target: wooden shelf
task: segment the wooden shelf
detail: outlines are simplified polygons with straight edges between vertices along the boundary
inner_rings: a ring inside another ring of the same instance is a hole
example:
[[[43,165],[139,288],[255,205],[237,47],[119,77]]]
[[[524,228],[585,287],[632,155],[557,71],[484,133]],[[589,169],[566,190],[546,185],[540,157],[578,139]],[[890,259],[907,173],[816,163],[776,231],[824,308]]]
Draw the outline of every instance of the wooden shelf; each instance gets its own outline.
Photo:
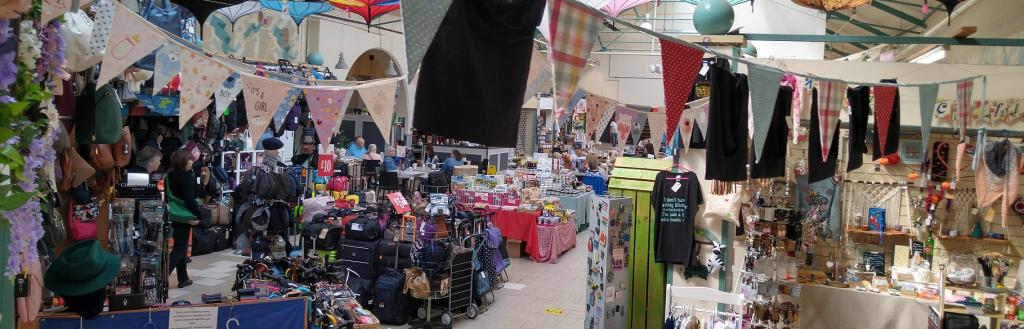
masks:
[[[1007,239],[981,238],[973,238],[969,236],[938,236],[939,239],[943,241],[966,242],[978,242],[991,244],[1002,245],[1009,245],[1012,243]]]
[[[953,291],[965,291],[975,293],[987,294],[998,295],[1003,295],[1007,294],[1007,290],[1003,289],[1000,291],[988,291],[983,289],[966,287],[956,286],[946,284],[945,289]]]
[[[847,229],[847,233],[858,234],[863,234],[878,235],[881,233],[877,231],[865,230],[857,228],[850,228],[852,229]],[[880,234],[887,236],[909,236],[911,233],[905,233],[901,231],[888,230]]]

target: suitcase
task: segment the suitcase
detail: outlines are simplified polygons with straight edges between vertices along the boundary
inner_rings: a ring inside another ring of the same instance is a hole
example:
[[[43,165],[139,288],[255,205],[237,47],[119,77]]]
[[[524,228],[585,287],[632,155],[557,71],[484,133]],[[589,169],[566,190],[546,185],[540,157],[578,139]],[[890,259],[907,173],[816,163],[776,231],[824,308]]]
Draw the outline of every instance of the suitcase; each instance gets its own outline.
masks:
[[[374,242],[380,239],[381,233],[381,228],[377,219],[365,216],[361,216],[351,221],[350,221],[345,224],[345,238],[351,240],[356,240],[368,242]]]
[[[405,280],[405,276],[403,272],[397,271],[388,271],[380,276],[376,281],[376,287],[372,307],[372,312],[379,319],[382,324],[397,325],[402,325],[406,323],[409,317],[408,302],[409,299],[404,292]]]
[[[302,237],[307,248],[315,248],[319,250],[335,250],[342,235],[343,231],[341,226],[324,223],[311,223],[307,224],[304,224],[302,230]]]
[[[376,253],[380,256],[387,256],[391,257],[400,256],[399,258],[410,258],[412,247],[412,243],[400,242],[394,241],[382,240],[377,243]]]
[[[209,228],[197,227],[192,228],[192,242],[191,255],[194,256],[209,254],[215,251],[218,237],[214,231]]]
[[[223,226],[215,226],[208,229],[215,234],[217,238],[216,241],[214,251],[221,251],[229,249],[232,247],[232,243],[230,235],[230,231],[227,227]]]
[[[375,253],[376,249],[376,243],[372,242],[360,241],[347,239],[343,239],[339,242],[337,250],[337,260],[357,273],[363,278],[372,279],[374,270],[376,257]]]

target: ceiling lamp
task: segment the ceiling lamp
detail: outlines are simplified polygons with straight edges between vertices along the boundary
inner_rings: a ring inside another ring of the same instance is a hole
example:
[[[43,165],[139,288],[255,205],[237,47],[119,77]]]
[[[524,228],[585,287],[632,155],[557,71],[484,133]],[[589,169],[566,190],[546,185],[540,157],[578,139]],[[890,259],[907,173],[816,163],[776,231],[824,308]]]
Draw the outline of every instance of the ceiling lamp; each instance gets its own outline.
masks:
[[[791,0],[795,3],[805,7],[826,11],[832,11],[850,9],[870,4],[872,0]]]
[[[339,56],[338,61],[334,68],[337,69],[341,70],[348,69],[349,67],[344,58],[343,53],[344,52],[340,53],[339,52]]]

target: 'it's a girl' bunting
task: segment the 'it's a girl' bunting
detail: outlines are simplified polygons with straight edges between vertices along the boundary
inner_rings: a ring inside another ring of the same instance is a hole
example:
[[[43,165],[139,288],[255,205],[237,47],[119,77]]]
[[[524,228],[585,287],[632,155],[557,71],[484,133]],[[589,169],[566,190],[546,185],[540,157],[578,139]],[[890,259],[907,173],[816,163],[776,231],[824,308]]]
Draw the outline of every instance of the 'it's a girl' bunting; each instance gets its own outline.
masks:
[[[229,67],[202,54],[197,53],[180,45],[181,61],[182,65],[181,78],[181,96],[179,122],[179,128],[183,128],[188,121],[196,114],[204,110],[212,101],[211,97],[222,86],[224,82],[233,72]]]
[[[290,91],[290,85],[274,80],[246,74],[242,74],[243,93],[245,98],[246,112],[249,127],[249,131],[253,142],[257,142],[262,134],[264,133],[272,120],[275,113]]]
[[[586,66],[593,44],[596,40],[600,26],[601,20],[578,2],[569,0],[548,0],[548,7],[551,19],[549,24],[550,36],[550,52],[554,65],[553,72],[555,80],[555,110],[556,118],[561,118],[564,111],[568,109],[568,100],[576,90],[582,69]]]
[[[663,81],[666,107],[667,131],[668,136],[673,136],[692,88],[694,80],[700,68],[703,55],[701,50],[662,39],[660,40],[662,49]]]
[[[828,159],[834,133],[839,120],[839,116],[845,96],[847,87],[847,83],[838,81],[825,80],[819,82],[818,104],[819,108],[818,115],[820,132],[820,138],[822,158],[824,161]]]
[[[313,120],[317,135],[320,141],[323,150],[330,150],[330,141],[333,135],[339,128],[352,95],[352,91],[348,89],[331,89],[309,88],[305,90],[306,99],[310,109],[310,113]]]

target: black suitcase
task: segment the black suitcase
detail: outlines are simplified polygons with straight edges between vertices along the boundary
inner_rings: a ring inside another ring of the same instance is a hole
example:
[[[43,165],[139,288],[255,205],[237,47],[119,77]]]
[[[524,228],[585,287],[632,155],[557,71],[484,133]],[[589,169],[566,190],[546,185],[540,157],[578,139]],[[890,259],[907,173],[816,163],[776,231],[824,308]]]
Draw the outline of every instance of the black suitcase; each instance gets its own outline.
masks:
[[[370,242],[346,239],[341,239],[336,250],[336,257],[342,264],[359,274],[361,278],[372,279],[375,266],[376,254],[376,242]]]
[[[342,232],[341,226],[324,223],[309,223],[303,225],[302,234],[306,248],[313,248],[314,244],[316,249],[321,250],[335,250],[341,238]]]
[[[379,240],[381,236],[381,228],[377,219],[365,216],[360,216],[360,217],[346,223],[345,234],[345,239],[364,241],[370,242]]]
[[[221,226],[215,226],[210,228],[210,229],[217,237],[215,246],[214,251],[221,251],[229,249],[232,247],[232,244],[230,236],[230,232],[227,227]]]
[[[380,240],[377,244],[377,249],[376,253],[380,256],[392,256],[390,257],[399,256],[402,258],[409,258],[411,254],[412,247],[412,243],[384,240]]]
[[[375,286],[375,291],[372,306],[372,313],[379,319],[382,324],[397,325],[404,325],[408,320],[409,313],[408,306],[408,296],[404,293],[405,279],[405,274],[399,271],[388,271],[380,276],[377,280]]]
[[[197,256],[209,254],[215,251],[218,237],[215,232],[208,228],[193,227],[192,232],[192,256]]]

